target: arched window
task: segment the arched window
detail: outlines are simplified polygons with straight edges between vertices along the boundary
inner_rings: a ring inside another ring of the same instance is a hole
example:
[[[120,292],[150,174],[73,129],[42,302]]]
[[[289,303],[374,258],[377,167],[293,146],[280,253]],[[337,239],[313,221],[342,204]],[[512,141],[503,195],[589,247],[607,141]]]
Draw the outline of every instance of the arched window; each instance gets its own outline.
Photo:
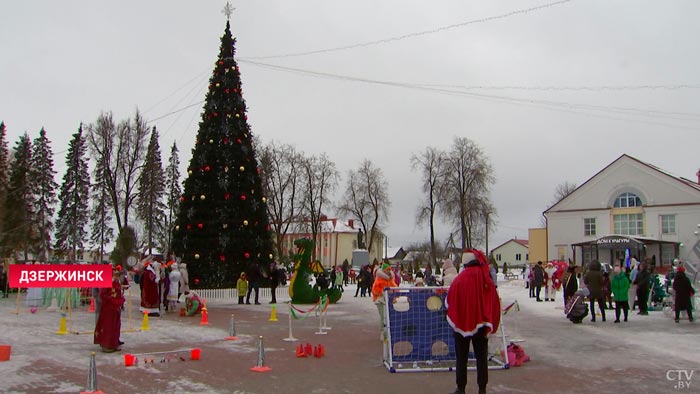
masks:
[[[627,192],[618,196],[615,200],[614,204],[614,208],[621,208],[638,207],[642,207],[642,202],[640,198],[636,195],[632,193]]]

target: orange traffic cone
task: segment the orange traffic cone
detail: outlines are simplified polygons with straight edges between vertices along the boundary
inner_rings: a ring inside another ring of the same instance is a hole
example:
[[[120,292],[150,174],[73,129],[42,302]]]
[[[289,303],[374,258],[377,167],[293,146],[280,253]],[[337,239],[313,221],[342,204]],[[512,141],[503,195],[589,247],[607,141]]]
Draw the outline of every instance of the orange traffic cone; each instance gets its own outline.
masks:
[[[89,308],[87,312],[90,313],[94,313],[96,312],[95,305],[95,301],[94,297],[91,297],[90,302]]]
[[[202,308],[200,325],[207,325],[209,324],[208,319],[208,315],[206,306],[205,306]]]
[[[297,347],[296,352],[296,357],[299,358],[306,358],[307,356],[304,350],[304,346],[301,344]]]

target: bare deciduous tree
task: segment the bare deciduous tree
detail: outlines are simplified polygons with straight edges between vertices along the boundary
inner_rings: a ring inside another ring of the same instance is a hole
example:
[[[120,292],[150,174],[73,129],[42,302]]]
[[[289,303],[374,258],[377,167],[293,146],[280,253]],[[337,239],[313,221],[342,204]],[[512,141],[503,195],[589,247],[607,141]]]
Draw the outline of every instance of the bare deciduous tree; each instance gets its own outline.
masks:
[[[426,198],[419,204],[416,220],[418,224],[428,221],[430,233],[430,261],[434,264],[437,260],[436,246],[435,239],[435,218],[444,198],[445,193],[444,182],[441,182],[445,175],[444,170],[444,163],[445,153],[433,147],[429,147],[419,154],[413,154],[410,158],[412,169],[421,173],[422,177],[422,190]]]
[[[388,211],[391,205],[387,192],[388,186],[381,169],[377,167],[369,160],[365,158],[356,171],[351,169],[348,173],[348,182],[344,196],[338,208],[340,212],[346,213],[358,219],[367,237],[367,250],[371,254],[375,238],[379,237],[380,226],[388,217]]]
[[[549,207],[553,206],[562,200],[574,191],[576,190],[577,186],[575,183],[564,181],[556,186],[554,191],[553,198],[552,202],[550,202]],[[543,228],[547,226],[546,219],[542,216],[540,218],[540,224]]]
[[[301,162],[301,167],[303,180],[302,195],[302,211],[309,223],[313,240],[318,244],[318,235],[321,226],[323,209],[330,202],[329,197],[334,191],[338,184],[339,175],[334,162],[333,163],[325,153],[318,156],[306,157]],[[311,258],[316,259],[315,248]]]
[[[278,259],[282,259],[283,255],[282,248],[282,241],[292,225],[296,220],[301,208],[300,187],[302,175],[301,168],[303,157],[293,146],[286,144],[278,145],[274,141],[263,147],[260,153],[261,176],[267,200],[267,211],[271,221],[271,225],[274,236],[276,250]]]
[[[98,118],[95,124],[89,126],[88,139],[90,148],[97,161],[102,162],[102,173],[116,221],[119,229],[128,226],[130,210],[137,196],[136,190],[148,138],[149,130],[144,119],[137,110],[133,121],[127,119],[115,125],[111,113],[102,113]]]
[[[489,197],[490,188],[495,181],[492,168],[488,159],[477,144],[465,137],[455,137],[452,148],[446,159],[445,166],[445,178],[446,196],[444,210],[447,218],[456,222],[460,233],[462,249],[467,248],[473,248],[476,240],[480,238],[480,223],[485,223],[494,214]]]

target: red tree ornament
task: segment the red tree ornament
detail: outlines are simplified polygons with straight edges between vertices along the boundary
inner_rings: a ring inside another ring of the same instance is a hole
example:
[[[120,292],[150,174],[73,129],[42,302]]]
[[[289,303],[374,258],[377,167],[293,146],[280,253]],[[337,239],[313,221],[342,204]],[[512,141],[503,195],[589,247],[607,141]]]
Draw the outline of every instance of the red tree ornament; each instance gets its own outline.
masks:
[[[246,200],[246,195],[244,194],[243,193],[240,197],[241,200],[244,201]]]
[[[220,261],[224,262],[225,261],[225,257],[224,255],[220,255],[219,257]]]
[[[250,258],[250,254],[249,252],[245,252],[244,254],[244,258],[246,259]]]
[[[198,223],[197,226],[200,230],[201,229],[203,228],[203,223]]]

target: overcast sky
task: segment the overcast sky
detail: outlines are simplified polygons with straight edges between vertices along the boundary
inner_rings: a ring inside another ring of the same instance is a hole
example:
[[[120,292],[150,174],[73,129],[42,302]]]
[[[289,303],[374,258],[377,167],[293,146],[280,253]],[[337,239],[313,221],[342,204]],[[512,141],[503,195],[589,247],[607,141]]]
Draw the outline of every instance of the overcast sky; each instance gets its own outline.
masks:
[[[558,184],[567,181],[579,185],[624,153],[691,180],[700,166],[700,57],[698,49],[700,2],[667,0],[473,1],[356,0],[352,1],[304,0],[243,0],[233,2],[232,31],[237,40],[237,53],[252,132],[264,142],[291,143],[308,155],[327,153],[343,176],[338,191],[345,189],[346,174],[366,158],[382,169],[388,183],[392,205],[386,229],[391,247],[429,239],[427,228],[416,226],[414,218],[420,193],[420,175],[411,171],[409,157],[429,146],[448,150],[455,135],[477,142],[491,161],[497,180],[492,192],[498,222],[489,242],[490,249],[513,237],[527,238],[527,229],[538,226]],[[223,0],[75,1],[0,1],[0,120],[5,122],[11,149],[25,130],[33,140],[44,126],[54,151],[59,182],[65,170],[65,149],[81,122],[94,123],[101,111],[113,111],[116,120],[132,117],[137,106],[159,129],[164,162],[174,140],[179,148],[184,170],[190,160],[208,80],[211,75],[226,22]],[[438,235],[443,243],[449,227],[442,226]]]

